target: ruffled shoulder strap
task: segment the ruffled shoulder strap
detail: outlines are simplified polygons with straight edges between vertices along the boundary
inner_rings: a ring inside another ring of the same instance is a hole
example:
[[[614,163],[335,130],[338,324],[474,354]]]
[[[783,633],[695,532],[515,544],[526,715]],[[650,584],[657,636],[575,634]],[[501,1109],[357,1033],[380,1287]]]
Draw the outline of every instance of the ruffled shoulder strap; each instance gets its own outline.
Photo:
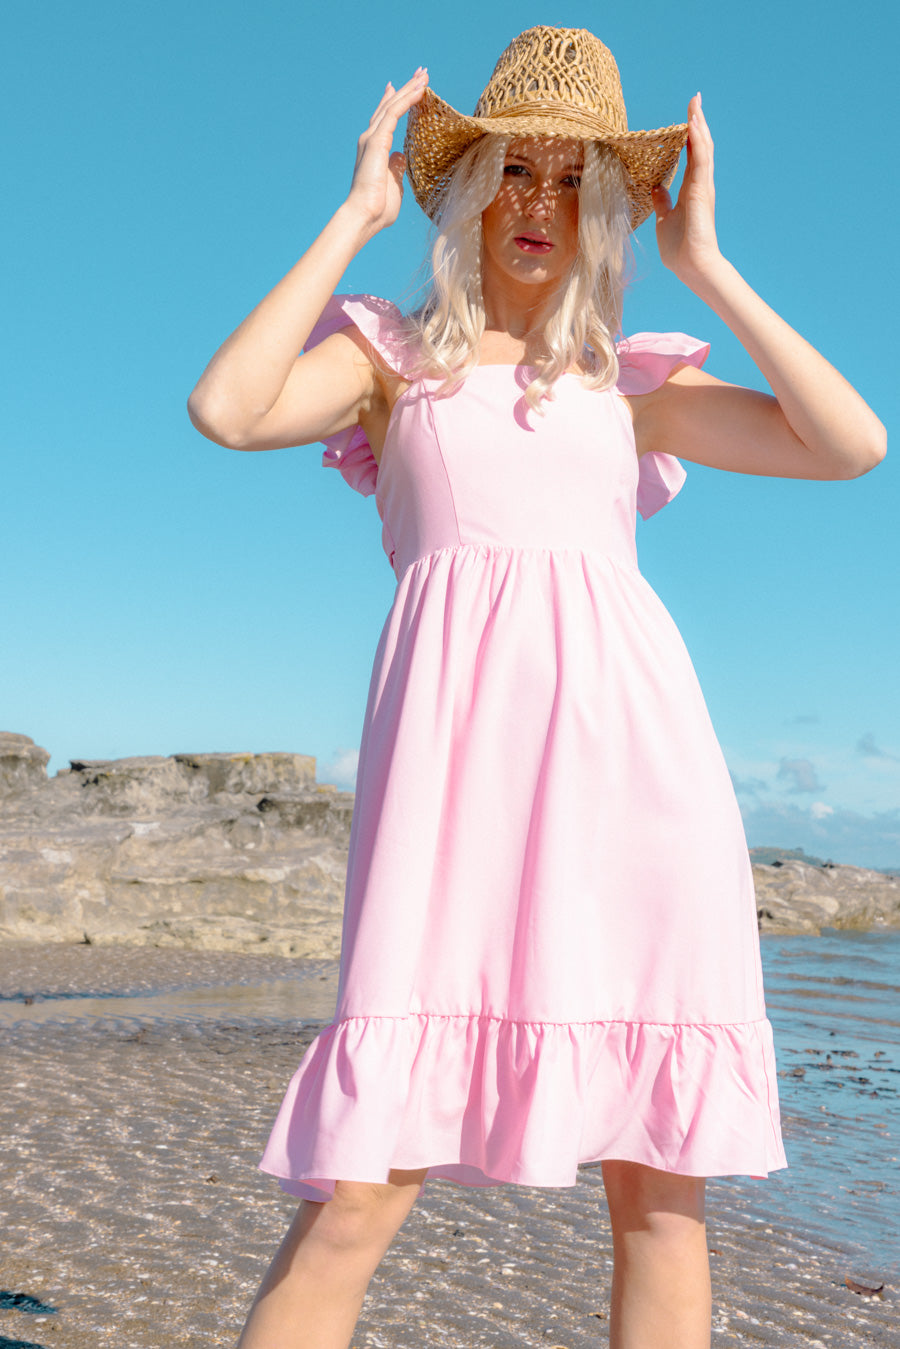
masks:
[[[709,352],[709,345],[685,334],[677,333],[638,333],[622,340],[617,346],[619,365],[617,392],[624,395],[637,395],[647,393],[661,386],[674,370],[683,365],[702,366]],[[637,508],[643,519],[647,519],[672,500],[684,484],[686,474],[679,461],[671,455],[655,452],[641,456],[637,494]]]
[[[400,329],[401,313],[391,301],[368,295],[336,295],[331,298],[307,341],[305,350],[310,350],[337,331],[353,325],[358,329],[391,369],[402,375],[406,374],[412,363],[409,343]],[[350,486],[363,495],[372,495],[376,489],[378,467],[363,429],[355,425],[324,440],[323,466],[337,468]]]

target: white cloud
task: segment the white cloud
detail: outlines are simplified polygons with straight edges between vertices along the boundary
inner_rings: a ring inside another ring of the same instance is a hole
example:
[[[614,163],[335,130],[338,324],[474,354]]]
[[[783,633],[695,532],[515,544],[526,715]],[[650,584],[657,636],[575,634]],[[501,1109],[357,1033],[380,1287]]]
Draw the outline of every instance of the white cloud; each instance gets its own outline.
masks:
[[[810,814],[814,820],[822,820],[832,815],[836,812],[833,807],[824,802],[816,801],[810,807]]]
[[[823,743],[804,737],[791,743],[783,739],[754,746],[755,753],[748,753],[746,747],[724,746],[736,793],[746,818],[768,809],[800,810],[807,824],[825,825],[827,819],[821,807],[827,804],[838,813],[852,811],[859,820],[890,819],[900,806],[900,755],[892,757],[862,753],[852,736],[843,737],[838,745]],[[864,747],[880,749],[881,744],[863,737]],[[896,865],[900,859],[900,851],[892,858],[878,866]],[[762,836],[758,841],[764,846],[774,840]],[[817,807],[818,821],[810,812],[814,802]]]
[[[336,749],[330,761],[318,767],[317,777],[320,782],[331,783],[342,789],[351,791],[355,790],[359,756],[359,749]]]

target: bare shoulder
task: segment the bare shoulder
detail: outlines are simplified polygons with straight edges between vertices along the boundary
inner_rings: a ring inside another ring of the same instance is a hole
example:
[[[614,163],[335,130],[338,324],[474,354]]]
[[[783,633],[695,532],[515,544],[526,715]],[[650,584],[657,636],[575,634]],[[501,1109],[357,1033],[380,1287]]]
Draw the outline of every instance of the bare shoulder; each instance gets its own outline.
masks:
[[[696,388],[734,387],[703,370],[689,364],[684,364],[676,367],[668,377],[656,388],[645,393],[623,395],[624,400],[630,408],[634,419],[649,415],[652,409],[666,406],[671,400],[680,398],[680,390]]]
[[[297,365],[300,370],[313,374],[348,380],[359,393],[374,393],[378,380],[378,358],[371,345],[355,327],[348,326],[329,335],[298,357]]]
[[[710,467],[754,475],[801,478],[836,477],[829,466],[821,466],[791,428],[773,394],[727,382],[687,365],[678,368],[658,389],[631,399],[638,456],[651,452],[661,452]]]
[[[338,354],[338,359],[344,361],[362,395],[358,400],[357,420],[367,436],[375,461],[380,464],[388,426],[394,406],[398,399],[410,386],[410,382],[387,364],[379,352],[358,328],[348,326],[324,340],[310,355],[339,339],[345,344]]]
[[[743,404],[745,397],[753,401],[766,399],[766,395],[731,384],[691,365],[678,366],[657,388],[645,393],[626,397],[633,419],[638,455],[663,450],[689,458],[685,448],[690,440],[704,433],[724,416],[736,414],[736,403]]]
[[[316,350],[327,347],[329,343],[344,343],[344,352],[341,358],[351,364],[358,378],[371,386],[373,399],[382,398],[391,407],[403,391],[410,387],[410,381],[391,368],[377,349],[360,330],[353,326],[348,326],[324,340]]]

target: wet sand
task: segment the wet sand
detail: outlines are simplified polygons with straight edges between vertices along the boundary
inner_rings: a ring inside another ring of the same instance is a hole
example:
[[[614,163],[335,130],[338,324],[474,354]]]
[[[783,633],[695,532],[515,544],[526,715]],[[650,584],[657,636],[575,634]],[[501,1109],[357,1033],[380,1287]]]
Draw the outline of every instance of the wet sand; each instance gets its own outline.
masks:
[[[53,1349],[232,1346],[253,1291],[294,1205],[255,1166],[284,1087],[316,1025],[295,1029],[250,1017],[165,1020],[114,1015],[64,1018],[66,997],[55,1005],[61,1019],[19,1011],[2,1026],[0,1128],[3,1138],[3,1290],[35,1299],[35,1306],[0,1298],[0,1349],[24,1345]],[[573,1190],[505,1188],[479,1191],[431,1182],[374,1280],[354,1343],[357,1349],[411,1349],[534,1346],[580,1349],[605,1344],[611,1248],[599,1170],[585,1169]],[[859,1250],[842,1245],[840,1233],[815,1235],[766,1218],[764,1183],[739,1187],[711,1183],[709,1237],[714,1285],[716,1346],[900,1346],[896,1273],[860,1263]],[[0,994],[69,995],[120,994],[276,980],[296,973],[296,964],[279,958],[119,948],[23,947],[0,951]],[[316,965],[307,971],[307,992],[330,988],[333,971]],[[865,1297],[846,1288],[846,1275],[868,1285],[888,1280],[882,1297]]]

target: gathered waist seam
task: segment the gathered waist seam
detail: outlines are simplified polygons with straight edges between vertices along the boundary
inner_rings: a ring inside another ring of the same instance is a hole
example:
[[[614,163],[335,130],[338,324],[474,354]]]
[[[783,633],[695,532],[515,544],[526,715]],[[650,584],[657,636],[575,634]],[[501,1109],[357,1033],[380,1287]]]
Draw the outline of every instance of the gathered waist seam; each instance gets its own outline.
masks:
[[[410,561],[398,575],[398,582],[413,568],[447,555],[479,552],[515,555],[570,555],[581,558],[588,558],[610,563],[619,569],[633,572],[638,576],[642,575],[635,560],[622,558],[613,552],[570,545],[511,545],[487,542],[469,542],[448,545],[432,550]]]

